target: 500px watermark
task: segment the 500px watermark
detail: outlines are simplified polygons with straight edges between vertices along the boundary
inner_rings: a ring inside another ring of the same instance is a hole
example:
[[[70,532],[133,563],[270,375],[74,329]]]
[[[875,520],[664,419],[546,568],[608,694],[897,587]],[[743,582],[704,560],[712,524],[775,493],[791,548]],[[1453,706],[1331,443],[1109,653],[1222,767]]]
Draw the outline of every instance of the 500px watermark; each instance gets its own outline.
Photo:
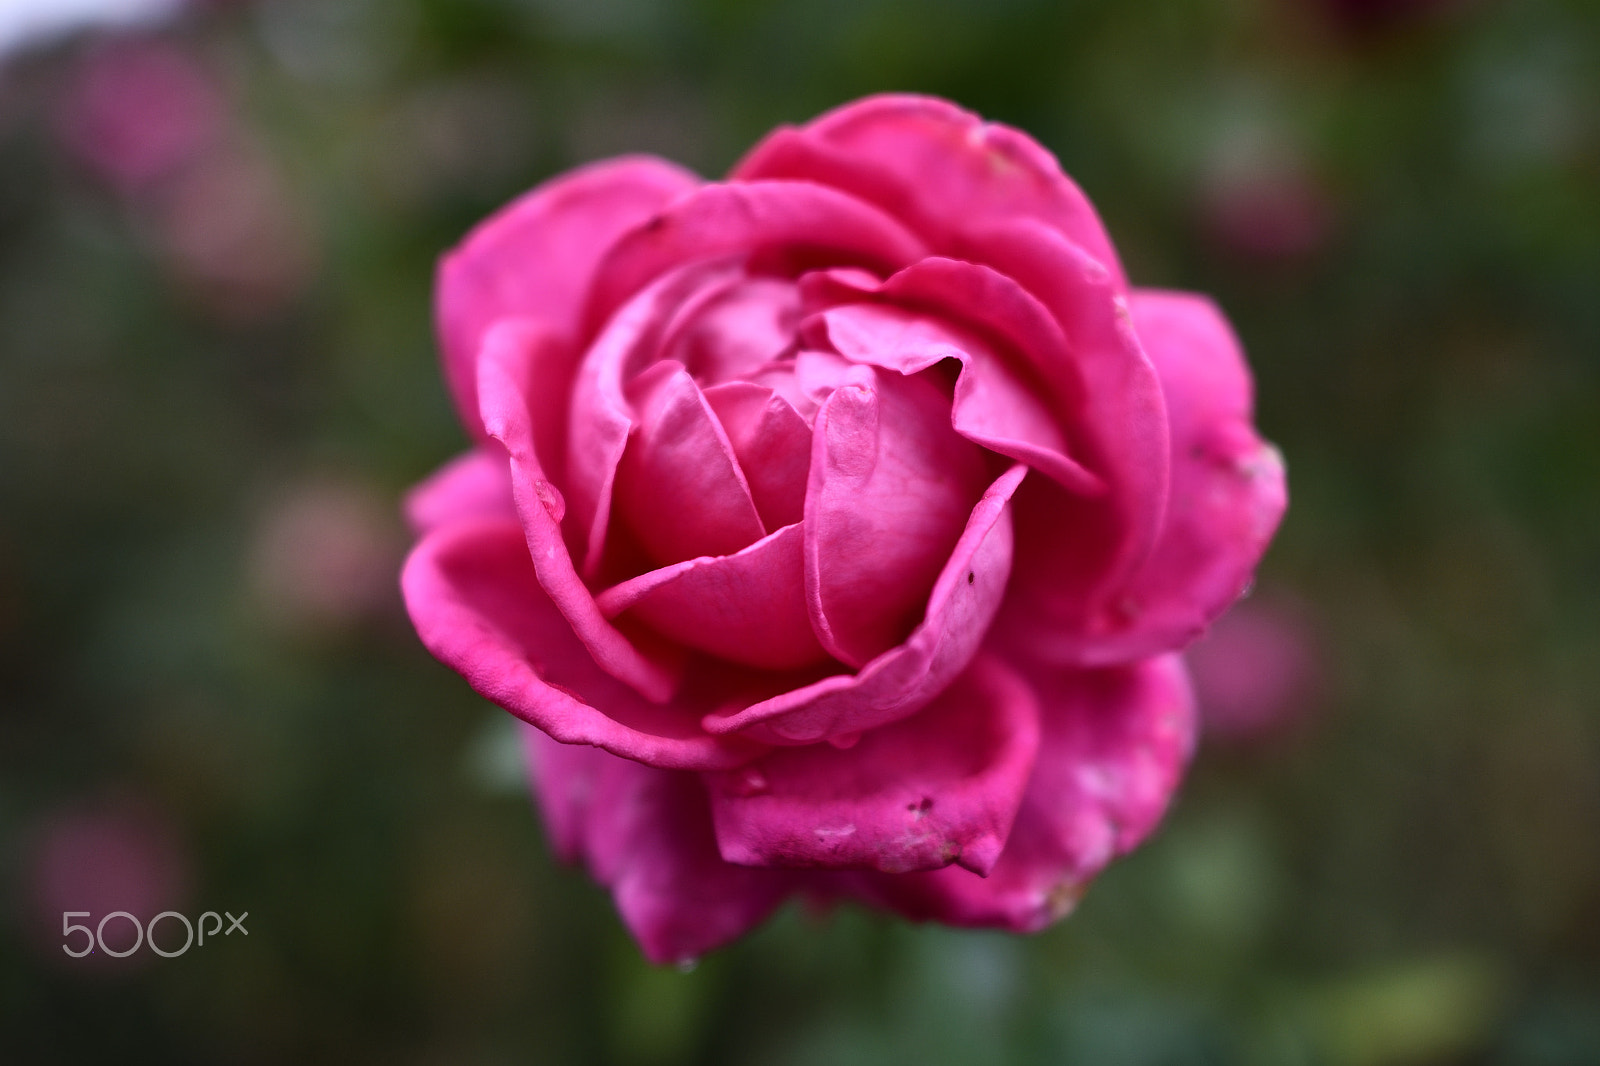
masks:
[[[196,923],[177,911],[163,911],[142,925],[137,917],[126,911],[114,911],[102,916],[94,930],[87,925],[73,923],[72,918],[91,918],[91,911],[63,912],[63,941],[77,933],[85,934],[81,950],[74,950],[70,943],[64,942],[61,949],[70,957],[82,958],[98,948],[99,952],[110,957],[121,958],[132,954],[145,944],[158,955],[168,958],[180,956],[193,946],[203,946],[207,935],[215,939],[220,931],[225,937],[236,931],[248,936],[248,931],[243,924],[250,912],[244,911],[237,918],[228,912],[204,911]],[[156,944],[155,937],[156,926],[164,919],[180,921],[186,931],[186,938],[182,946],[174,950],[166,950]],[[124,919],[131,924],[136,935],[132,946],[121,950],[114,950],[106,945],[104,932],[111,919]],[[223,914],[228,918],[229,926],[223,931]],[[215,921],[209,932],[206,927],[207,919]]]

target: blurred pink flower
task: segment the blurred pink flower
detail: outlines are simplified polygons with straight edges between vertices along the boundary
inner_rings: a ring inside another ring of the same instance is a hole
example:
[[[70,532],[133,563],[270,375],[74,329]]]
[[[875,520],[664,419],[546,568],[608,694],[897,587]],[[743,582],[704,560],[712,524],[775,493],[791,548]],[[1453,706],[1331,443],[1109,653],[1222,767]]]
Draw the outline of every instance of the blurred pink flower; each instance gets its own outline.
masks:
[[[376,493],[361,484],[338,478],[320,477],[293,486],[268,510],[256,532],[249,556],[250,583],[270,615],[295,627],[345,626],[388,604],[399,606],[391,575],[401,555],[401,531],[395,518]]]
[[[1207,634],[1188,649],[1187,655],[1205,733],[1224,739],[1247,741],[1275,736],[1301,719],[1316,697],[1321,672],[1315,629],[1302,610],[1285,602],[1252,598],[1239,602],[1212,626]]]
[[[210,310],[222,317],[246,321],[267,317],[283,309],[305,289],[315,268],[316,248],[306,211],[268,157],[253,148],[236,146],[210,154],[178,178],[165,193],[158,214],[158,237],[178,278]]]
[[[136,193],[158,180],[170,177],[189,164],[219,137],[227,123],[225,100],[213,77],[191,56],[175,45],[154,41],[122,41],[87,52],[65,94],[59,116],[59,132],[64,145],[100,177],[123,193]]]
[[[120,960],[97,951],[80,959],[62,953],[63,912],[89,912],[90,917],[72,920],[95,928],[103,917],[115,911],[127,911],[144,924],[164,910],[184,911],[190,902],[193,879],[191,858],[180,830],[155,807],[136,797],[115,795],[70,806],[42,816],[31,829],[31,846],[25,850],[24,880],[32,906],[30,938],[47,957],[92,969],[114,963],[124,966],[146,963],[157,956],[143,948]],[[116,918],[104,926],[106,945],[117,951],[132,946],[136,935],[128,921]],[[76,934],[70,944],[76,950],[82,947],[81,934]]]
[[[1264,265],[1279,266],[1311,259],[1325,247],[1332,233],[1333,211],[1328,193],[1305,166],[1293,161],[1245,160],[1227,162],[1217,168],[1202,192],[1201,221],[1206,234],[1222,250],[1232,256]]]

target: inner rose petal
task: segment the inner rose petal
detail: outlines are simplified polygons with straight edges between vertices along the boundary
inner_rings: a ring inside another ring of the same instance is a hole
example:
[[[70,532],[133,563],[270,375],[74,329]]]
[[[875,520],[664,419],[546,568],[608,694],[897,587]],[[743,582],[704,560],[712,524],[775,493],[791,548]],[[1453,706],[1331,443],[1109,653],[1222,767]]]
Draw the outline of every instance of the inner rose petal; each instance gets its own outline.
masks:
[[[661,349],[662,357],[681,361],[695,380],[703,386],[746,379],[793,347],[800,298],[792,281],[756,276],[714,293],[702,304],[685,308],[685,314],[670,327]]]
[[[724,428],[746,479],[758,511],[767,527],[774,529],[802,520],[812,442],[812,429],[788,401],[771,388],[749,382],[730,382],[704,389],[705,397]]]
[[[628,384],[628,394],[639,420],[618,465],[616,489],[618,508],[634,534],[657,563],[669,564],[692,558],[733,554],[767,534],[727,437],[700,390],[681,364],[670,361],[654,364]]]
[[[987,480],[983,451],[951,428],[949,396],[923,374],[911,377],[854,365],[817,414],[805,510],[807,594],[814,628],[824,647],[837,658],[858,668],[903,640],[919,620],[933,581],[950,555]]]

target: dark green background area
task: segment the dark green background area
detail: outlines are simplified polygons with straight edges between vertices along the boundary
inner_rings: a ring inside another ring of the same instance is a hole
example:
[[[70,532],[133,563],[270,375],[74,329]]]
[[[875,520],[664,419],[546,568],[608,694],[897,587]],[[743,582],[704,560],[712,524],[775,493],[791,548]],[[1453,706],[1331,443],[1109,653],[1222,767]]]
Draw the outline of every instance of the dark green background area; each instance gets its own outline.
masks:
[[[210,5],[160,33],[215,73],[245,137],[299,212],[307,271],[292,292],[243,312],[179,277],[159,244],[147,201],[113,191],[59,143],[56,103],[97,40],[65,42],[0,67],[0,1059],[7,1062],[1082,1063],[1094,1066],[1484,1064],[1579,1066],[1600,1060],[1600,9],[1579,0],[1420,4],[1282,0],[1045,3],[1041,0],[277,0]],[[1257,376],[1259,426],[1287,455],[1292,508],[1259,577],[1258,596],[1298,604],[1316,635],[1320,672],[1292,727],[1246,744],[1206,736],[1168,824],[1146,847],[1105,874],[1068,921],[1028,939],[911,926],[851,907],[821,918],[794,908],[687,974],[644,965],[602,892],[552,859],[507,757],[508,721],[422,651],[388,578],[355,608],[281,604],[260,577],[287,500],[340,499],[367,561],[391,574],[405,546],[394,500],[464,443],[437,370],[430,319],[432,261],[473,223],[540,179],[589,158],[644,149],[717,176],[771,126],[887,88],[938,93],[1040,138],[1097,203],[1136,283],[1211,292],[1235,322]],[[153,813],[189,872],[182,911],[249,910],[249,936],[123,967],[76,965],[32,897],[30,857],[59,813],[127,807]],[[1322,198],[1321,236],[1291,255],[1251,255],[1206,212],[1220,176],[1262,143]],[[1329,13],[1358,8],[1426,10],[1356,22]]]

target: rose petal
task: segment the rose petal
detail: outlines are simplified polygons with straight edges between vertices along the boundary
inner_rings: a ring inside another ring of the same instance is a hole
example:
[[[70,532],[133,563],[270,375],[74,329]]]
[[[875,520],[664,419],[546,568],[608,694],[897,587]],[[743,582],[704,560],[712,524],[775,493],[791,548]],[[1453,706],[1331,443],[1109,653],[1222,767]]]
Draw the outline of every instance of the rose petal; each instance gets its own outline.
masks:
[[[1161,378],[1170,417],[1173,473],[1170,501],[1154,553],[1113,600],[1119,631],[1085,634],[1053,654],[1091,664],[1126,661],[1182,647],[1194,639],[1242,593],[1287,507],[1284,468],[1278,452],[1259,438],[1253,429],[1251,380],[1238,343],[1222,314],[1208,298],[1185,294],[1135,290],[1129,299],[1134,325]]]
[[[924,255],[923,244],[894,219],[875,207],[842,192],[807,182],[763,181],[705,185],[665,208],[617,242],[598,269],[586,319],[590,335],[630,296],[668,269],[688,262],[744,254],[771,247],[811,247],[828,251],[832,257],[893,270]]]
[[[402,575],[402,588],[410,615],[425,646],[441,661],[463,675],[477,692],[565,743],[596,745],[621,756],[658,766],[691,769],[728,768],[748,761],[763,749],[740,738],[707,736],[699,727],[692,708],[652,703],[601,668],[538,583],[522,531],[515,522],[487,520],[455,523],[425,535],[409,556]]]
[[[809,471],[812,441],[812,429],[791,404],[773,389],[750,382],[729,382],[704,389],[704,395],[727,435],[764,525],[771,530],[801,521]]]
[[[805,508],[807,593],[813,627],[824,648],[841,661],[859,667],[902,641],[915,624],[936,576],[949,557],[986,480],[982,452],[951,429],[947,396],[928,381],[856,366],[847,382],[828,397],[813,426],[813,449]]]
[[[758,145],[730,174],[736,180],[783,178],[816,181],[835,186],[904,218],[939,251],[947,251],[970,229],[1016,217],[1035,219],[1058,230],[1108,267],[1120,287],[1126,287],[1113,247],[1087,197],[1062,171],[1054,156],[1023,132],[984,120],[941,99],[907,94],[885,94],[854,102],[822,116],[800,129],[780,129]]]
[[[894,877],[859,874],[851,886],[854,892],[917,920],[934,920],[958,926],[995,926],[1021,932],[1038,931],[1071,911],[1093,877],[1112,859],[1131,850],[1153,829],[1164,813],[1193,748],[1196,721],[1192,696],[1180,657],[1167,655],[1116,669],[1035,673],[1029,679],[1041,703],[1042,734],[1035,768],[1006,847],[986,879],[958,867]]]
[[[915,715],[871,731],[847,751],[824,745],[779,749],[739,770],[707,775],[721,856],[740,864],[873,869],[888,873],[935,869],[955,863],[986,875],[1003,848],[1031,772],[1039,736],[1037,703],[1029,686],[995,658],[980,655],[942,695]]]
[[[1106,625],[1116,592],[1149,556],[1161,527],[1169,489],[1170,445],[1166,408],[1158,375],[1135,335],[1124,301],[1104,267],[1050,228],[1028,220],[1015,220],[981,234],[992,264],[1032,292],[1060,323],[1090,399],[1079,416],[1085,465],[1105,482],[1109,492],[1095,499],[1071,494],[1037,478],[1017,500],[1017,556],[1019,570],[1029,574],[998,624],[1040,654],[1048,654],[1054,634]]]
[[[805,335],[810,343],[821,343],[819,332],[834,349],[850,360],[913,374],[950,358],[961,364],[952,407],[952,426],[958,434],[997,453],[1032,466],[1077,494],[1098,495],[1104,491],[1104,483],[1068,455],[1069,445],[1056,416],[1028,382],[994,353],[991,347],[974,334],[899,307],[857,303],[831,309],[811,318]]]
[[[716,849],[704,789],[697,775],[657,769],[614,757],[593,748],[558,744],[535,729],[526,729],[523,735],[535,791],[558,852],[568,861],[583,861],[597,881],[611,889],[619,913],[650,961],[661,965],[688,963],[738,937],[765,919],[798,880],[794,872],[737,866],[723,861]]]
[[[925,706],[965,669],[984,637],[1006,591],[1011,568],[1012,525],[1008,503],[1028,471],[1018,464],[996,479],[976,505],[959,540],[933,586],[923,621],[903,643],[868,663],[856,674],[829,677],[734,711],[709,713],[702,721],[707,730],[718,735],[737,731],[769,744],[792,745],[844,737],[900,720]]]
[[[403,507],[408,522],[419,535],[453,521],[486,518],[500,518],[515,521],[517,516],[512,496],[507,456],[483,446],[457,457],[407,493]]]
[[[586,166],[540,185],[477,227],[439,263],[436,309],[445,373],[463,423],[474,437],[482,437],[476,386],[476,362],[483,334],[498,318],[513,316],[530,317],[559,342],[565,364],[541,383],[555,395],[564,397],[577,357],[579,317],[595,266],[618,238],[700,183],[694,175],[674,165],[648,157],[626,157]]]
[[[672,664],[651,660],[603,618],[589,591],[577,575],[557,518],[566,505],[556,508],[554,502],[563,499],[546,476],[533,447],[535,432],[524,390],[512,375],[517,364],[514,351],[488,342],[479,369],[479,390],[483,425],[493,439],[499,441],[508,454],[513,495],[538,583],[601,668],[658,702],[668,699],[677,681]],[[495,356],[506,350],[504,360]]]
[[[678,362],[654,363],[627,387],[638,421],[618,467],[616,485],[617,505],[633,532],[656,562],[665,565],[696,557],[730,555],[766,536],[747,483],[723,428],[694,381]]]
[[[726,285],[739,275],[735,266],[725,262],[693,264],[668,273],[637,294],[614,316],[584,356],[572,387],[565,488],[573,513],[572,524],[583,552],[582,571],[591,581],[598,576],[607,543],[615,478],[634,422],[632,405],[625,394],[624,384],[639,365],[652,359],[662,335],[676,311],[701,290]]]
[[[596,599],[608,619],[629,613],[678,643],[730,660],[766,669],[788,670],[827,659],[812,630],[806,604],[803,571],[803,530],[797,523],[781,529],[733,555],[694,559],[647,573],[607,590]]]
[[[661,357],[681,361],[699,384],[711,385],[745,379],[792,347],[798,314],[798,295],[793,283],[775,278],[755,277],[740,280],[676,320],[661,345]]]

